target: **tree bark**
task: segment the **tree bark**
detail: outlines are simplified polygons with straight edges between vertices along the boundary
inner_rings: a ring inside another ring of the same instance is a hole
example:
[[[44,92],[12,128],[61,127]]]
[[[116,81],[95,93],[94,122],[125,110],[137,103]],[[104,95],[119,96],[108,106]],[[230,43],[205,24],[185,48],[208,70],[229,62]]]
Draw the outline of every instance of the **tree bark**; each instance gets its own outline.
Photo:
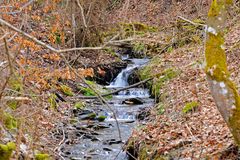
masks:
[[[240,98],[238,92],[234,83],[230,80],[230,76],[229,72],[227,68],[227,63],[225,51],[224,46],[224,32],[223,34],[228,8],[232,5],[232,0],[213,0],[208,14],[208,18],[206,30],[207,34],[206,33],[205,52],[206,66],[205,71],[207,75],[207,79],[211,90],[212,95],[218,108],[218,109],[226,122],[232,134],[237,145],[240,146]]]

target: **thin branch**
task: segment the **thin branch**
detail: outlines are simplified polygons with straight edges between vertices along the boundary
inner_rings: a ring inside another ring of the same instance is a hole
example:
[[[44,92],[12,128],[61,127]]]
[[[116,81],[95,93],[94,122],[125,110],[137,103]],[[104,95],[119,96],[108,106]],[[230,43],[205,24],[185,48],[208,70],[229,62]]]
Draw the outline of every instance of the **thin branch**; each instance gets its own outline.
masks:
[[[80,8],[83,21],[84,27],[87,28],[87,26],[86,19],[84,14],[84,10],[82,6],[83,5],[81,5],[79,0],[76,0],[79,7]]]
[[[205,24],[197,23],[194,22],[185,18],[181,16],[179,16],[177,17],[195,26],[201,26],[205,27],[206,25]]]
[[[9,50],[6,38],[4,38],[5,48],[8,61],[9,65],[10,73],[12,76],[13,72],[13,67],[10,54],[9,51]]]
[[[104,97],[115,94],[121,91],[127,90],[128,89],[133,88],[140,85],[145,83],[153,79],[153,77],[151,78],[149,78],[134,84],[120,89],[118,89],[112,92],[105,94],[104,94],[100,96]],[[78,96],[73,98],[86,99],[95,99],[99,97],[97,96]]]
[[[13,97],[7,96],[2,98],[5,100],[9,100],[22,101],[31,101],[31,99],[27,97]]]

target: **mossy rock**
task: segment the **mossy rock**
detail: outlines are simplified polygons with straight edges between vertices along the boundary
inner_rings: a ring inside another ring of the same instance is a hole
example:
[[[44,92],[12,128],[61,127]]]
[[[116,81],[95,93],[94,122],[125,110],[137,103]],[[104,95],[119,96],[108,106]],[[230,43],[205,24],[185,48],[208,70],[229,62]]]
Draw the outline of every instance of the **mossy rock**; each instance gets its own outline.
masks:
[[[196,109],[199,105],[199,103],[194,101],[192,102],[186,103],[182,111],[183,113],[187,113],[192,111]]]
[[[102,122],[108,117],[101,115],[97,117],[97,120],[100,122]]]
[[[38,153],[40,154],[36,154],[35,157],[36,160],[50,160],[50,156],[47,154],[46,154]]]
[[[69,86],[65,85],[60,85],[60,90],[67,96],[73,96],[74,94],[72,90]]]
[[[92,89],[78,85],[77,88],[84,96],[95,96],[96,95],[94,91]]]
[[[96,96],[96,93],[93,91],[95,90],[101,94],[104,94],[109,93],[109,90],[105,89],[100,85],[99,85],[92,81],[86,81],[87,84],[94,88],[94,90],[93,90],[86,86],[86,87],[81,85],[77,85],[77,89],[85,96]],[[108,96],[106,97],[110,99],[112,98],[111,94],[110,96]]]
[[[86,106],[87,105],[83,102],[77,102],[74,104],[74,108],[77,109],[84,109]]]
[[[12,153],[16,148],[16,147],[15,143],[11,142],[8,142],[6,145],[2,144],[0,144],[0,160],[10,160]]]

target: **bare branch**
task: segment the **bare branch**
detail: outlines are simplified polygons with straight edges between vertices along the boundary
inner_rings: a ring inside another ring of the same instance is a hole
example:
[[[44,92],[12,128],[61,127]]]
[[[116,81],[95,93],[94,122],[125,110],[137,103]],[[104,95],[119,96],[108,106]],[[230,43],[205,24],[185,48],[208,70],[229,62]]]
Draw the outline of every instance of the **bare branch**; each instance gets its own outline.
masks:
[[[81,5],[79,0],[76,0],[79,7],[80,8],[83,21],[84,27],[87,28],[87,26],[86,19],[84,14],[84,10],[82,6],[83,5]]]

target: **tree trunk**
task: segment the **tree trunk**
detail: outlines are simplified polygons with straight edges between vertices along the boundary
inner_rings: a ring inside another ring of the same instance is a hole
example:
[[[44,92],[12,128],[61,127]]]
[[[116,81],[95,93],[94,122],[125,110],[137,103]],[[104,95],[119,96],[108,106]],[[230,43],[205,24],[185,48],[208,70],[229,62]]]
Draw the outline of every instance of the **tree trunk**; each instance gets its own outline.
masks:
[[[210,86],[211,92],[218,108],[218,109],[226,122],[232,134],[237,145],[240,146],[240,98],[238,92],[234,83],[230,80],[230,76],[229,72],[227,68],[227,63],[226,56],[224,48],[224,37],[223,30],[224,32],[225,23],[227,15],[227,10],[232,3],[232,0],[213,0],[208,14],[208,19],[207,26],[206,30],[207,34],[205,46],[205,50],[206,66],[205,71],[207,75],[208,82]]]

